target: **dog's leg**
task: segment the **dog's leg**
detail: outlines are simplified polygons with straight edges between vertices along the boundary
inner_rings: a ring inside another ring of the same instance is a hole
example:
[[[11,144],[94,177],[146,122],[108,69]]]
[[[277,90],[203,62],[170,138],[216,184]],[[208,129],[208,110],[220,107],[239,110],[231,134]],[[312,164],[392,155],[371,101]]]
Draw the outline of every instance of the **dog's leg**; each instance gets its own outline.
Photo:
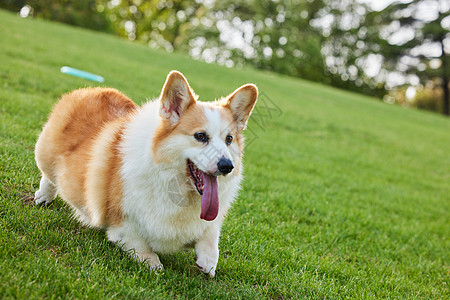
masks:
[[[37,205],[44,204],[46,205],[51,203],[55,198],[57,194],[57,190],[55,185],[48,180],[45,176],[46,175],[42,175],[42,177],[40,181],[40,187],[38,191],[36,191],[35,196],[35,202]]]
[[[206,230],[204,234],[198,239],[195,245],[195,249],[197,257],[196,261],[197,265],[203,273],[208,274],[212,279],[215,275],[215,272],[218,261],[219,255],[219,251],[218,246],[220,230],[220,225],[214,224]]]
[[[121,227],[111,227],[107,229],[107,235],[109,240],[121,246],[123,250],[127,251],[131,254],[133,258],[140,262],[144,262],[152,271],[160,270],[164,268],[162,264],[159,259],[158,255],[147,245],[147,243],[135,234],[131,233],[129,229],[127,230],[126,225]]]
[[[137,252],[137,251],[134,253],[136,260],[143,262],[153,271],[161,270],[165,268],[163,266],[159,259],[158,255],[149,249],[145,252]]]

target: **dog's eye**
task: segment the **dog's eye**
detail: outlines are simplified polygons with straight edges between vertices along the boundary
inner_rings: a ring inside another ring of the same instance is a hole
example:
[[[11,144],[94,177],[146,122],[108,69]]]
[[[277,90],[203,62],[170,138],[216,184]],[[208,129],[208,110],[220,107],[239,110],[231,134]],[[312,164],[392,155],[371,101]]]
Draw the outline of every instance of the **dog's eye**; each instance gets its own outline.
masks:
[[[204,132],[198,132],[194,134],[194,138],[198,141],[206,143],[207,141],[208,143],[208,137],[206,133]]]
[[[230,145],[231,144],[233,140],[233,136],[229,135],[228,135],[225,140],[227,145]]]

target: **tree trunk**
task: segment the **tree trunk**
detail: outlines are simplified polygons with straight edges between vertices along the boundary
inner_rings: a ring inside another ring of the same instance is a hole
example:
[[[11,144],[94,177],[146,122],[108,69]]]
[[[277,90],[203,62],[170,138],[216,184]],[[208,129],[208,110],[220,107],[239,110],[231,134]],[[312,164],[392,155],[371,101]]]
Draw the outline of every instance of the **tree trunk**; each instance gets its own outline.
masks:
[[[440,40],[442,53],[441,57],[442,65],[442,77],[443,99],[443,113],[448,116],[450,115],[449,108],[449,97],[450,99],[449,83],[448,64],[448,60],[447,62],[448,57],[445,52],[444,43],[444,36],[442,36]]]

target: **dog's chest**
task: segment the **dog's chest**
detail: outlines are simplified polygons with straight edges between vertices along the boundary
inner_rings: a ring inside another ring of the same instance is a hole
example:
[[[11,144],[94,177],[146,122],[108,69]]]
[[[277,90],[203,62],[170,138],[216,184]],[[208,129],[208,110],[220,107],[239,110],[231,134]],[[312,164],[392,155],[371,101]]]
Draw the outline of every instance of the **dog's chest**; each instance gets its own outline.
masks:
[[[195,209],[185,209],[185,211],[181,213],[171,214],[149,214],[146,219],[141,219],[141,225],[143,225],[145,238],[154,251],[163,252],[174,252],[179,250],[185,246],[194,242],[202,235],[210,223],[199,218],[199,214],[194,214]]]
[[[131,227],[138,231],[140,236],[151,246],[154,251],[165,253],[178,251],[186,245],[196,241],[212,223],[204,220],[200,219],[201,208],[199,202],[191,201],[182,202],[178,203],[163,193],[152,193],[148,190],[139,196],[140,192],[135,191],[135,198],[131,201],[125,201],[125,207]]]

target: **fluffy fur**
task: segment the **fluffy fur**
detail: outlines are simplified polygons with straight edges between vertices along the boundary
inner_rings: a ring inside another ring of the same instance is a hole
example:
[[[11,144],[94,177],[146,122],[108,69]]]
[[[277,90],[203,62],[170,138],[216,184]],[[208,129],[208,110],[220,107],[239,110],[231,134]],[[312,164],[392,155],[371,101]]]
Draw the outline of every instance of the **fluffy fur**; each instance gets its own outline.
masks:
[[[105,88],[90,88],[77,90],[63,96],[54,108],[37,142],[35,152],[37,165],[42,172],[40,188],[35,195],[36,204],[48,204],[59,194],[73,209],[78,219],[87,225],[105,229],[109,240],[113,241],[132,253],[137,260],[146,262],[152,269],[161,269],[162,265],[156,253],[171,253],[189,246],[195,246],[198,265],[202,272],[214,276],[219,256],[218,245],[221,225],[230,206],[238,192],[242,176],[242,156],[244,141],[242,134],[257,98],[257,87],[251,84],[244,85],[225,98],[214,102],[199,102],[183,75],[175,70],[168,75],[159,99],[139,107],[124,95],[113,89]]]

